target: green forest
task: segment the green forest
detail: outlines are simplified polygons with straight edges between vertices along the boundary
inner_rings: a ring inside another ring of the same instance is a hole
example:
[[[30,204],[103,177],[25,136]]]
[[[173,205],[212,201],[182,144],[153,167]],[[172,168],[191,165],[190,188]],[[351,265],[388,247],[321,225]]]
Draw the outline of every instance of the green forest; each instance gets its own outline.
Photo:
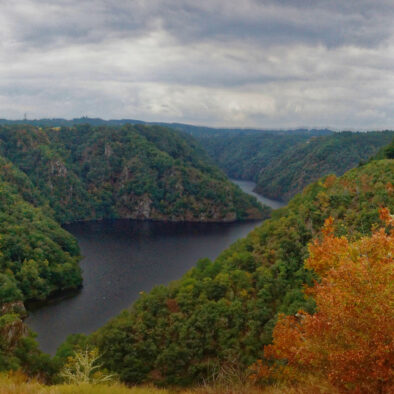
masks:
[[[313,315],[316,311],[316,299],[305,295],[304,288],[319,282],[319,275],[304,264],[310,256],[310,244],[322,238],[322,229],[327,220],[333,221],[333,235],[354,242],[370,236],[375,229],[385,225],[381,209],[394,212],[393,183],[393,141],[375,152],[373,157],[341,176],[327,175],[312,183],[290,200],[287,206],[271,212],[271,216],[246,237],[237,241],[214,260],[202,259],[180,279],[166,286],[158,286],[148,293],[143,293],[133,305],[91,335],[73,334],[61,345],[53,358],[40,351],[32,333],[23,322],[30,301],[46,299],[54,294],[79,288],[82,284],[79,248],[75,238],[61,228],[61,223],[84,219],[128,217],[170,220],[197,220],[231,220],[268,215],[269,211],[229,182],[224,174],[214,166],[192,137],[156,126],[93,127],[84,125],[68,128],[43,129],[33,126],[5,126],[0,129],[0,269],[0,371],[20,371],[27,380],[34,377],[42,383],[63,383],[65,370],[74,375],[76,361],[83,351],[100,355],[101,374],[89,377],[88,381],[95,382],[108,375],[127,385],[148,384],[171,387],[195,386],[226,369],[246,374],[264,359],[264,347],[272,344],[274,330],[281,315],[297,316],[300,310]],[[134,201],[149,195],[151,216],[135,214]],[[0,380],[13,385],[11,375]],[[265,376],[264,368],[259,367],[257,376]],[[188,207],[191,201],[200,202],[201,206]],[[220,215],[210,215],[213,206]],[[338,134],[339,141],[350,136]],[[185,205],[176,205],[180,198]],[[272,377],[265,384],[275,382]]]
[[[383,146],[388,144],[394,135],[390,130],[385,132],[369,132],[363,133],[343,132],[317,138],[313,138],[296,146],[283,155],[270,162],[270,164],[260,171],[257,180],[256,191],[271,198],[279,198],[286,201],[299,192],[307,185],[322,176],[333,173],[338,176],[361,163],[366,161],[372,156]]]
[[[393,186],[394,162],[388,159],[372,161],[348,172],[341,177],[329,175],[312,184],[290,201],[287,207],[274,211],[271,218],[226,250],[214,261],[203,259],[197,262],[196,266],[181,279],[167,286],[159,286],[147,294],[142,295],[136,303],[91,336],[72,336],[59,350],[58,357],[63,357],[71,352],[74,346],[97,346],[102,354],[105,366],[119,375],[122,381],[129,383],[151,382],[168,385],[185,385],[196,384],[227,363],[233,363],[245,369],[262,356],[263,346],[271,343],[273,328],[280,313],[295,315],[299,309],[312,313],[315,307],[313,298],[305,298],[303,286],[312,284],[317,278],[314,272],[305,268],[304,261],[308,256],[308,244],[319,235],[325,220],[330,217],[334,219],[336,235],[355,240],[370,233],[374,226],[383,225],[379,216],[379,207],[385,207],[394,211]],[[385,156],[392,150],[387,149]]]
[[[201,137],[197,137],[204,148],[222,169],[227,173],[230,178],[256,181],[261,170],[267,166],[278,157],[286,154],[286,152],[298,144],[307,140],[311,137],[305,134],[290,135],[273,133],[259,133],[216,134],[214,137],[205,135]]]
[[[0,1],[0,394],[394,394],[394,0],[196,0],[59,0]]]
[[[323,176],[333,173],[339,176],[360,163],[366,161],[382,147],[390,142],[394,135],[393,131],[377,132],[339,132],[322,135],[317,131],[308,132],[283,132],[279,131],[268,133],[216,133],[212,139],[205,134],[196,136],[201,144],[215,161],[231,178],[251,180],[257,183],[256,192],[266,197],[283,201],[287,201],[296,194],[302,191],[305,186]]]
[[[223,221],[262,217],[268,214],[268,208],[264,208],[253,198],[228,181],[223,173],[214,166],[204,161],[204,153],[197,148],[191,138],[163,128],[135,127],[127,126],[121,129],[102,128],[98,129],[84,126],[68,129],[43,129],[25,126],[0,127],[0,213],[1,217],[0,260],[1,290],[0,297],[2,303],[17,300],[45,299],[53,293],[80,287],[82,282],[78,262],[80,258],[76,240],[59,225],[63,223],[80,220],[123,217],[140,219],[202,221]]]
[[[80,258],[78,244],[74,237],[62,228],[58,222],[48,215],[44,200],[36,191],[28,177],[5,159],[1,158],[0,163],[0,235],[0,279],[2,284],[0,288],[0,299],[2,304],[15,301],[47,298],[51,293],[81,286],[82,281],[81,274],[78,264]]]
[[[176,221],[224,221],[257,218],[267,215],[270,211],[229,181],[223,173],[213,165],[191,137],[161,127],[127,126],[120,128],[96,128],[86,125],[69,128],[44,128],[32,126],[17,125],[0,127],[0,330],[2,334],[0,341],[0,369],[5,370],[23,365],[46,363],[47,357],[40,353],[35,342],[22,321],[26,313],[25,306],[32,302],[75,290],[82,286],[82,276],[79,264],[81,257],[76,239],[61,227],[62,223],[81,220],[125,217],[129,218]]]
[[[225,175],[213,164],[190,136],[158,126],[127,125],[120,128],[110,127],[92,127],[88,125],[81,125],[69,128],[43,128],[31,126],[0,126],[0,154],[28,176],[35,188],[49,206],[54,218],[62,223],[91,219],[112,218],[124,218],[178,221],[229,221],[252,218],[260,218],[267,214],[256,200],[228,181]]]

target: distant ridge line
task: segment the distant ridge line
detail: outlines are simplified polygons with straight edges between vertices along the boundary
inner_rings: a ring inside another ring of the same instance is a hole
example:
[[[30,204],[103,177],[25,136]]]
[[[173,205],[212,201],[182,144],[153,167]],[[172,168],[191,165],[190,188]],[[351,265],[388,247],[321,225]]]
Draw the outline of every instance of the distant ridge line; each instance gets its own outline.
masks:
[[[26,119],[16,120],[0,119],[0,125],[5,125],[26,124],[34,126],[47,127],[70,127],[75,125],[86,124],[93,126],[121,126],[127,124],[157,125],[172,128],[195,135],[230,133],[251,133],[304,134],[308,134],[312,136],[329,135],[336,131],[326,128],[310,128],[269,129],[247,128],[231,128],[200,126],[181,123],[157,122],[150,122],[133,119],[114,119],[106,120],[99,118],[81,117],[72,119],[56,118]]]

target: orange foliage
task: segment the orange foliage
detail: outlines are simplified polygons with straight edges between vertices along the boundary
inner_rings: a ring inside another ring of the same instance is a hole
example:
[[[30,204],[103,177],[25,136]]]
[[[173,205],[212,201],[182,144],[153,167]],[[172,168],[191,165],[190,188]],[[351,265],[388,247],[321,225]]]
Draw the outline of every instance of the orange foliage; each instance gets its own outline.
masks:
[[[394,187],[391,182],[387,183],[386,188],[386,189],[390,195],[391,194],[394,192]]]
[[[324,186],[327,188],[328,188],[332,187],[337,179],[337,177],[336,176],[332,174],[333,175],[328,175],[325,180],[324,182]]]
[[[280,316],[273,334],[274,340],[272,345],[265,347],[264,354],[267,359],[280,360],[269,366],[262,363],[256,364],[257,375],[261,377],[274,377],[291,381],[301,381],[311,374],[326,379],[341,391],[359,393],[385,393],[394,392],[394,309],[394,267],[393,263],[394,247],[393,219],[387,209],[382,209],[380,213],[381,218],[391,230],[388,235],[384,228],[376,230],[370,237],[365,237],[355,242],[350,242],[345,238],[335,238],[332,229],[332,218],[327,221],[323,233],[323,240],[313,242],[310,246],[310,256],[305,265],[315,271],[321,276],[321,282],[306,291],[316,299],[317,312],[311,315],[301,311],[295,316]]]
[[[177,299],[167,299],[166,302],[168,308],[171,313],[175,313],[180,312],[180,309],[178,304],[176,300]]]

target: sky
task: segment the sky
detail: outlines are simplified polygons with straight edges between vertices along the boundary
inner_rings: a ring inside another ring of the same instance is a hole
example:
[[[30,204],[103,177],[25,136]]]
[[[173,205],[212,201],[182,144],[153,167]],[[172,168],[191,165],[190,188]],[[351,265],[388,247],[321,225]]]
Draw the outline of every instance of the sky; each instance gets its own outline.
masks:
[[[337,129],[394,129],[394,0],[99,0],[0,0],[0,118],[21,119],[26,112],[28,119],[60,117],[69,118],[84,116],[112,119],[128,118],[149,121],[178,122],[219,127],[291,128],[296,127],[329,127]]]

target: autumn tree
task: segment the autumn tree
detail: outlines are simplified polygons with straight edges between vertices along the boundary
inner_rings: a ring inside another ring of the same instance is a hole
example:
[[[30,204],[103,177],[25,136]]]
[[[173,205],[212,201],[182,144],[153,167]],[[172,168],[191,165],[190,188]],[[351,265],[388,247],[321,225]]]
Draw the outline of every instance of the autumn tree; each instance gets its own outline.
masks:
[[[316,314],[309,314],[301,311],[294,316],[280,316],[273,333],[273,344],[265,347],[264,352],[265,359],[273,361],[270,365],[263,363],[257,364],[257,376],[278,378],[290,382],[304,382],[312,375],[328,381],[343,392],[367,393],[388,393],[394,386],[394,315],[393,311],[394,299],[393,285],[394,281],[393,257],[394,251],[394,239],[393,220],[387,209],[381,209],[380,216],[387,226],[375,230],[371,235],[352,242],[344,237],[335,237],[333,233],[333,218],[326,220],[322,240],[316,240],[309,246],[310,256],[305,263],[307,267],[314,270],[322,279],[312,287],[306,290],[307,294],[314,297],[317,307]]]

